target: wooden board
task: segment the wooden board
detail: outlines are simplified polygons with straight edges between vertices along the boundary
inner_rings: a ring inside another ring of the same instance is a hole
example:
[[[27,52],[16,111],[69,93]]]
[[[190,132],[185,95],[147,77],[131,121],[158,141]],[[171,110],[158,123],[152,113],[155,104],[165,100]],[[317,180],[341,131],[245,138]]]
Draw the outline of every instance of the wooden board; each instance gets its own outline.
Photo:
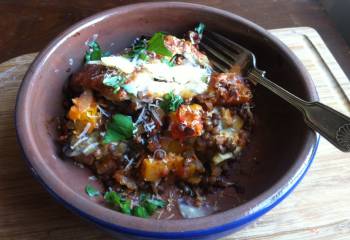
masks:
[[[100,239],[111,239],[109,235],[83,221],[55,202],[51,198],[31,176],[20,156],[15,137],[15,131],[13,122],[15,98],[21,80],[26,70],[36,54],[28,54],[10,60],[0,65],[0,177],[0,239]],[[322,138],[319,149],[314,162],[305,178],[293,193],[278,206],[254,223],[223,240],[247,239],[350,239],[350,155],[341,153]],[[322,102],[350,116],[350,85],[349,81],[316,31],[310,28],[296,28],[272,30],[271,32],[283,41],[286,45],[292,49],[305,65],[312,76],[320,96]]]

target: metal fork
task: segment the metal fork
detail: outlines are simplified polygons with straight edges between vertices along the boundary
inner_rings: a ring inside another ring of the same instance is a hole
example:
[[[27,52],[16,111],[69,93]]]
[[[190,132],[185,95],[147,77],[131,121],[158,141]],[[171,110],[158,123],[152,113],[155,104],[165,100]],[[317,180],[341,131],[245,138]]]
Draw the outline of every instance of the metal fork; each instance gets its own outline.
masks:
[[[247,78],[253,82],[258,83],[262,85],[291,104],[303,114],[305,123],[311,128],[319,133],[340,150],[346,152],[350,152],[350,118],[319,102],[309,102],[301,99],[269,80],[265,76],[265,71],[257,69],[255,55],[244,47],[217,33],[206,31],[203,35],[200,46],[207,54],[213,66],[214,70],[221,72],[226,72],[234,65],[239,65]]]

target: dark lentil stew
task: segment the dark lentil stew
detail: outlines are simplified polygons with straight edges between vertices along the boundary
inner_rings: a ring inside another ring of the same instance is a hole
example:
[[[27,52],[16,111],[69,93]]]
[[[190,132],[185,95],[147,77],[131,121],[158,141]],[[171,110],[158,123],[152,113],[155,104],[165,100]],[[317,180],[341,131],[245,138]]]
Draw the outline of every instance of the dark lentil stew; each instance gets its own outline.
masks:
[[[114,55],[104,52],[96,41],[90,42],[87,47],[84,66],[71,76],[65,89],[65,103],[66,114],[61,120],[59,126],[59,139],[64,156],[91,169],[92,173],[105,185],[104,199],[111,207],[123,213],[140,217],[172,218],[176,215],[186,218],[205,216],[219,210],[210,194],[228,188],[234,188],[238,185],[226,177],[231,165],[238,159],[249,141],[250,134],[253,123],[251,86],[241,75],[238,67],[232,67],[232,71],[225,73],[214,72],[206,55],[200,51],[198,45],[204,30],[204,24],[199,24],[194,31],[189,31],[182,39],[159,31],[151,37],[141,37],[136,39],[131,46],[121,53]],[[100,192],[89,185],[86,190],[90,197],[98,196]]]

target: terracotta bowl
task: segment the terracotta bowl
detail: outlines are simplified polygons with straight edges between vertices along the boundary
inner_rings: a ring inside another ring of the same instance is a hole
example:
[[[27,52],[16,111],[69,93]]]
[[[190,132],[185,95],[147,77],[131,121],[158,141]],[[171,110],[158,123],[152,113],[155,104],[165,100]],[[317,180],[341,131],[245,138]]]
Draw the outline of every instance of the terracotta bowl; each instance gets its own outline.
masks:
[[[294,55],[283,44],[264,29],[249,21],[231,13],[206,6],[176,2],[160,2],[131,5],[105,11],[83,20],[69,28],[50,43],[39,55],[29,69],[23,81],[18,96],[16,108],[16,125],[19,142],[26,160],[33,173],[51,194],[60,202],[79,215],[116,234],[128,234],[133,237],[159,239],[187,238],[192,239],[216,238],[237,230],[270,210],[289,194],[305,174],[313,159],[317,146],[317,135],[304,124],[301,115],[289,105],[258,85],[255,92],[255,110],[256,122],[251,143],[243,157],[247,168],[255,172],[240,180],[246,189],[244,194],[245,202],[239,205],[230,204],[227,210],[205,217],[194,219],[162,220],[145,219],[124,215],[110,209],[88,198],[84,190],[88,178],[91,174],[88,170],[78,168],[68,161],[59,158],[59,147],[55,143],[52,136],[54,127],[49,124],[50,119],[62,113],[62,88],[70,75],[81,67],[86,47],[85,42],[97,38],[103,49],[117,52],[128,46],[135,37],[160,31],[180,34],[192,28],[199,22],[205,23],[209,29],[214,29],[238,42],[256,54],[258,67],[267,71],[267,77],[298,96],[307,100],[318,100],[314,85],[304,68]]]

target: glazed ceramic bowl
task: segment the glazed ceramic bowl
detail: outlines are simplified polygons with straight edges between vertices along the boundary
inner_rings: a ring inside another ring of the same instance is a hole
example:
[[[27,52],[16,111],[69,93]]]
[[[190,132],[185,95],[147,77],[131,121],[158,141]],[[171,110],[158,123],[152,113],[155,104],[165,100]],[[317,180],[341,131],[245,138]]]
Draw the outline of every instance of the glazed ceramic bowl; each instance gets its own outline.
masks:
[[[244,194],[245,202],[237,206],[233,204],[227,210],[205,217],[193,219],[164,220],[144,219],[118,213],[88,198],[84,190],[90,172],[86,169],[77,168],[71,162],[60,159],[59,148],[53,140],[54,127],[47,123],[54,117],[62,114],[62,89],[69,76],[80,68],[82,64],[87,41],[97,39],[105,51],[117,52],[128,46],[136,36],[149,35],[157,31],[164,31],[176,34],[180,34],[192,28],[199,22],[205,23],[209,29],[219,32],[236,41],[256,54],[258,67],[267,71],[267,77],[296,95],[306,100],[318,100],[315,88],[309,76],[299,61],[283,44],[264,29],[249,21],[231,13],[206,6],[176,2],[160,2],[131,5],[105,11],[83,20],[69,28],[50,43],[39,55],[29,69],[19,91],[16,108],[16,125],[18,137],[24,155],[33,173],[45,187],[58,201],[79,215],[116,234],[126,234],[135,237],[156,239],[160,238],[167,239],[183,238],[192,239],[216,238],[237,230],[270,210],[289,194],[302,178],[310,165],[317,147],[317,135],[303,123],[302,115],[282,100],[258,85],[255,92],[255,113],[256,121],[251,142],[243,157],[243,161],[253,173],[241,180],[246,190]]]

